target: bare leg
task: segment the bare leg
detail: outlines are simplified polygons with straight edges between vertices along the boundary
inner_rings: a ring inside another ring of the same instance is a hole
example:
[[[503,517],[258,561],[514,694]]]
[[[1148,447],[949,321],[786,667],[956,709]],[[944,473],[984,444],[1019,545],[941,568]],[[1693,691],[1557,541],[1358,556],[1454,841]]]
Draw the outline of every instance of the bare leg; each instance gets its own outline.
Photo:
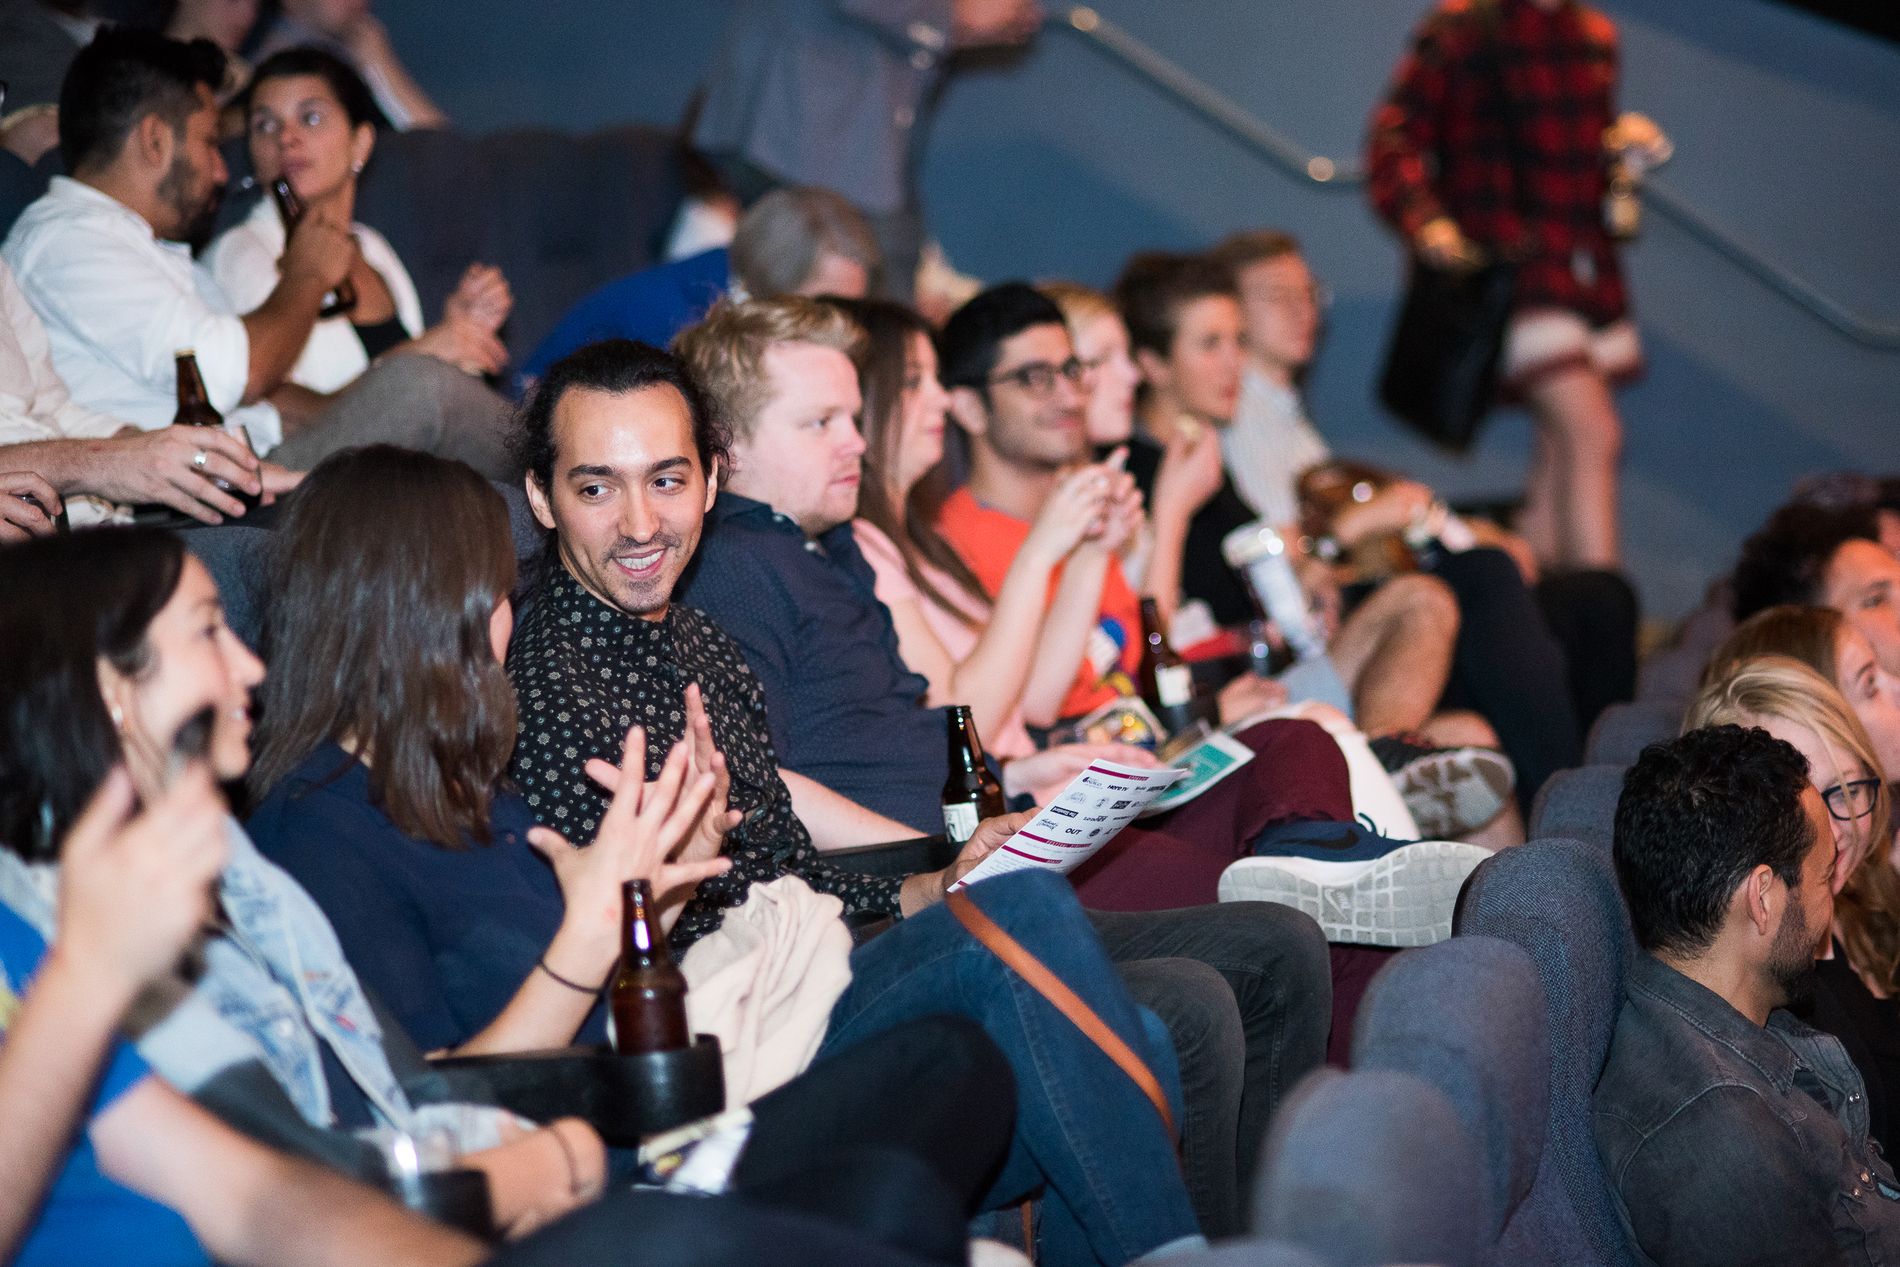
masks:
[[[1421,726],[1421,733],[1433,746],[1499,748],[1499,739],[1490,724],[1478,713],[1460,710],[1438,713]],[[1514,798],[1507,797],[1503,809],[1488,822],[1473,831],[1466,832],[1456,837],[1460,841],[1492,850],[1523,844],[1526,833],[1523,820]]]
[[[1623,441],[1620,422],[1608,384],[1594,368],[1581,363],[1554,370],[1529,384],[1527,395],[1549,460],[1534,465],[1525,517],[1534,525],[1547,517],[1556,527],[1554,553],[1543,558],[1543,544],[1538,542],[1541,560],[1550,567],[1616,570],[1620,564],[1617,467]]]
[[[1450,587],[1436,577],[1420,574],[1393,579],[1374,592],[1346,621],[1328,647],[1335,669],[1352,692],[1358,725],[1370,737],[1419,728],[1432,713],[1448,679],[1459,622],[1458,603]]]
[[[1557,511],[1560,483],[1553,446],[1544,427],[1540,425],[1533,427],[1531,457],[1527,473],[1525,503],[1516,521],[1516,531],[1530,547],[1540,565],[1553,565],[1563,554]]]

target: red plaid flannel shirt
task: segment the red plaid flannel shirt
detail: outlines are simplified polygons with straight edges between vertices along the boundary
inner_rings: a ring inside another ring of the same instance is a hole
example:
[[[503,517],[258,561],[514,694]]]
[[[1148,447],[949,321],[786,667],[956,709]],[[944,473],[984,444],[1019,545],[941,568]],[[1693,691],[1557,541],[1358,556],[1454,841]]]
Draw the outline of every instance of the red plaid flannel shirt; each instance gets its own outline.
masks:
[[[1548,14],[1527,0],[1444,0],[1421,24],[1388,96],[1373,116],[1369,150],[1370,192],[1378,212],[1410,241],[1427,221],[1449,214],[1471,240],[1518,253],[1517,305],[1521,308],[1555,306],[1573,310],[1600,327],[1626,314],[1627,300],[1612,241],[1602,225],[1607,172],[1601,136],[1614,119],[1617,31],[1606,15],[1572,0]],[[1514,171],[1498,96],[1494,38],[1511,107],[1511,138],[1521,170]]]

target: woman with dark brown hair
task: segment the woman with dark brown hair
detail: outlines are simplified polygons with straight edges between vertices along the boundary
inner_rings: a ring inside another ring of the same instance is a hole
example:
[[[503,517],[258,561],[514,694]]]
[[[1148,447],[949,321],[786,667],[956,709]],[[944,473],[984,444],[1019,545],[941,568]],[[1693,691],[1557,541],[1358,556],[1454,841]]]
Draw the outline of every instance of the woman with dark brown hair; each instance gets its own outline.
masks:
[[[487,481],[463,464],[385,445],[339,453],[312,472],[279,533],[263,647],[273,670],[261,692],[262,725],[249,786],[261,800],[248,825],[260,850],[302,882],[330,918],[347,956],[424,1050],[515,1051],[605,1039],[597,993],[619,952],[620,882],[648,874],[672,917],[692,885],[729,864],[699,849],[701,812],[715,792],[715,770],[694,770],[685,743],[670,756],[639,830],[578,849],[544,827],[502,781],[516,736],[516,707],[502,663],[513,622],[509,597],[516,571],[503,499]],[[645,770],[643,730],[628,735],[629,770]],[[691,836],[679,863],[664,859]]]

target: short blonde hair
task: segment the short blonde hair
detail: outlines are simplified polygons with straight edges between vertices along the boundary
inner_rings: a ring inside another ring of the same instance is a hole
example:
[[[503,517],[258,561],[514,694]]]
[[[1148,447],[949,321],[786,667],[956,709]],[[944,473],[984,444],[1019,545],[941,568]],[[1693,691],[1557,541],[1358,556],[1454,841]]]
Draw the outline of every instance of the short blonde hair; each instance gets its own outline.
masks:
[[[674,340],[673,349],[686,363],[737,438],[750,439],[754,422],[772,396],[763,358],[770,347],[781,344],[808,344],[833,349],[857,361],[864,336],[857,324],[837,306],[818,300],[792,295],[738,302],[721,299],[701,322],[682,331]]]
[[[1854,762],[1879,782],[1871,815],[1853,824],[1867,850],[1836,901],[1850,962],[1872,975],[1890,995],[1900,983],[1900,877],[1888,862],[1893,842],[1891,801],[1886,779],[1869,734],[1835,685],[1806,663],[1785,655],[1762,655],[1731,663],[1705,684],[1686,712],[1681,732],[1726,724],[1753,726],[1763,719],[1779,719],[1812,730],[1848,779]]]

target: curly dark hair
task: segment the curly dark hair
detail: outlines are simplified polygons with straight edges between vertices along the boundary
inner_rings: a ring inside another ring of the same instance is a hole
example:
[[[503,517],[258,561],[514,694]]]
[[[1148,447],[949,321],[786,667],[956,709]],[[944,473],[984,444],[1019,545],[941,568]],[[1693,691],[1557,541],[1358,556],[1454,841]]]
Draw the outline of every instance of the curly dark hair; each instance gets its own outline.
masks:
[[[1212,295],[1239,298],[1232,268],[1207,256],[1148,250],[1129,258],[1111,292],[1129,332],[1131,352],[1146,350],[1166,360],[1171,358],[1181,310],[1194,301]]]
[[[1740,621],[1776,605],[1819,606],[1827,567],[1842,543],[1859,539],[1879,542],[1879,526],[1873,507],[1857,506],[1837,509],[1804,503],[1792,503],[1777,510],[1762,528],[1745,541],[1733,576],[1735,620]]]
[[[558,401],[570,390],[590,390],[623,396],[662,383],[674,387],[686,401],[692,421],[695,446],[702,470],[709,478],[729,464],[731,435],[725,419],[680,356],[644,343],[625,339],[609,339],[583,346],[552,364],[540,379],[518,415],[512,446],[516,459],[544,490],[550,487],[557,453],[551,427]]]
[[[1736,888],[1757,866],[1766,865],[1789,886],[1799,885],[1803,861],[1818,840],[1800,800],[1808,782],[1808,761],[1791,745],[1758,728],[1723,725],[1692,731],[1674,740],[1649,746],[1626,774],[1614,819],[1614,862],[1637,942],[1644,950],[1694,954],[1708,948],[1719,931]]]

